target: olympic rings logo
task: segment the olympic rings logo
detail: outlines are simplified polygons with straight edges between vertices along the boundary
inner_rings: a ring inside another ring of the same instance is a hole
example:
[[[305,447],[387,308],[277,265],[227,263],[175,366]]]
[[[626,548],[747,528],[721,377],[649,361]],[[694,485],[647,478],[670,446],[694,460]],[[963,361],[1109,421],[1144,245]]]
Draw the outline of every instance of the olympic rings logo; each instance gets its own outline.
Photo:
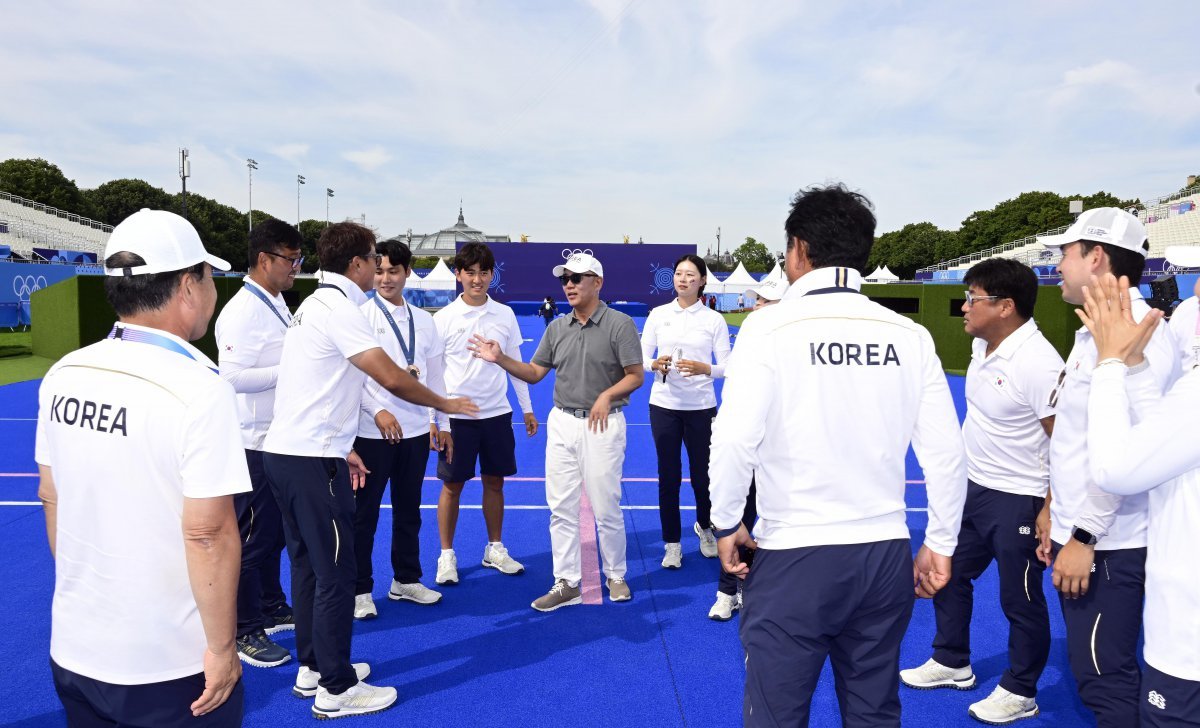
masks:
[[[32,293],[48,286],[48,280],[43,276],[36,276],[32,275],[22,276],[18,275],[13,278],[12,289],[20,301],[29,301]]]
[[[594,252],[590,249],[572,249],[566,248],[562,250],[562,256],[564,260],[568,260],[573,255],[585,254],[591,256]]]

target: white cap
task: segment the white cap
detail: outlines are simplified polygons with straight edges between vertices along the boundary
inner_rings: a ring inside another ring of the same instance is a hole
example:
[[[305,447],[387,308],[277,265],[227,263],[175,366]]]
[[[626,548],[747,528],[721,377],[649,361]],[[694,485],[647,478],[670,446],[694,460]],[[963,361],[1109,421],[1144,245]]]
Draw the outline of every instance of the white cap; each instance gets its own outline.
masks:
[[[587,253],[578,252],[571,255],[563,264],[555,266],[552,272],[555,277],[559,277],[566,271],[577,273],[593,273],[600,277],[603,277],[603,268],[600,262],[593,256]]]
[[[1076,242],[1085,241],[1104,243],[1133,252],[1145,257],[1147,253],[1145,246],[1147,239],[1146,230],[1137,217],[1122,209],[1111,207],[1103,207],[1084,211],[1062,235],[1038,237],[1037,241],[1049,249],[1059,252],[1063,246]]]
[[[1168,262],[1173,265],[1185,268],[1195,268],[1200,267],[1200,245],[1182,245],[1178,246],[1168,246],[1165,250],[1165,257]]]
[[[144,208],[128,217],[113,229],[104,252],[105,259],[119,252],[126,252],[138,255],[145,261],[144,265],[111,269],[106,267],[105,271],[108,276],[128,276],[153,274],[184,270],[202,262],[208,262],[213,268],[224,271],[230,270],[230,264],[206,251],[195,228],[184,218],[171,212]]]
[[[784,278],[780,277],[768,276],[755,287],[750,289],[750,292],[761,298],[771,301],[777,301],[781,299],[789,287],[788,281]]]

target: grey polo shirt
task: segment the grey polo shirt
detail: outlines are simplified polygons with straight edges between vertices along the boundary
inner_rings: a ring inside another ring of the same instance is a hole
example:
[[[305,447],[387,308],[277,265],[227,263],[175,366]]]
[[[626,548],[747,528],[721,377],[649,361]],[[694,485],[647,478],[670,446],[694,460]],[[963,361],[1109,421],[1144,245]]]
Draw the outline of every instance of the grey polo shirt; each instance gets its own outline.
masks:
[[[531,361],[536,365],[557,370],[553,398],[556,406],[574,409],[590,409],[598,396],[626,376],[623,367],[642,364],[640,342],[635,324],[628,315],[608,308],[606,304],[601,303],[585,325],[581,325],[574,314],[556,319],[550,323]],[[626,406],[629,400],[627,396],[612,402],[612,406]]]

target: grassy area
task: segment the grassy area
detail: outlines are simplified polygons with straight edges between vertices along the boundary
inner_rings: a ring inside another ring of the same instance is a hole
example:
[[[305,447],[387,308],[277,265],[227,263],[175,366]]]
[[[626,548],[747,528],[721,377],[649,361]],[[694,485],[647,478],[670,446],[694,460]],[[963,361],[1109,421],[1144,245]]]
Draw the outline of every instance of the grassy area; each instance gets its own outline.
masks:
[[[744,312],[740,313],[726,313],[722,314],[729,326],[740,327],[743,321],[748,314],[748,312]]]
[[[41,378],[55,361],[49,359],[32,355],[32,340],[31,331],[0,332],[0,385],[8,384]]]

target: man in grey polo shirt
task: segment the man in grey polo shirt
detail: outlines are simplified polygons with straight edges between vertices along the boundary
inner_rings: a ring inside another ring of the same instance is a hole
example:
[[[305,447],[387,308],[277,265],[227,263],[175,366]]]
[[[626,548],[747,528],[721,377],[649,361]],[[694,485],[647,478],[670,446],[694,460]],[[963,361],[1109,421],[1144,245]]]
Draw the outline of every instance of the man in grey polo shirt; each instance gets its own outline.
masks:
[[[551,512],[551,534],[555,582],[549,592],[531,604],[541,612],[581,603],[581,578],[579,517],[581,496],[585,491],[595,516],[610,599],[615,602],[632,599],[626,580],[626,540],[623,515],[619,504],[626,437],[625,408],[630,393],[642,385],[644,376],[638,332],[630,316],[608,308],[598,297],[603,284],[603,266],[590,254],[577,253],[552,270],[561,283],[574,314],[551,321],[531,362],[524,363],[505,356],[498,342],[476,335],[469,347],[476,357],[498,364],[507,372],[531,384],[541,381],[551,369],[555,369],[554,407],[547,421],[546,493]]]

